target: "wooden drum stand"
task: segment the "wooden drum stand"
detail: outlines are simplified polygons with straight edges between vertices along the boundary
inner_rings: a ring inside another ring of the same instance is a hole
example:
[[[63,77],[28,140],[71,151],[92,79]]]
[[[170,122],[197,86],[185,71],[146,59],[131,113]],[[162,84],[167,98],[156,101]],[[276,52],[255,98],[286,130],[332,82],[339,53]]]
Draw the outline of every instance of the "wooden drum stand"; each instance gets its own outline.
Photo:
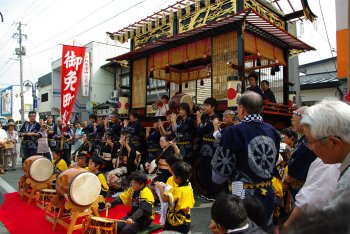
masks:
[[[34,180],[29,177],[26,177],[22,176],[19,182],[19,187],[18,192],[21,196],[23,201],[24,197],[28,197],[28,201],[27,204],[30,204],[33,199],[34,198],[35,198],[36,193],[41,191],[43,189],[48,188],[51,186],[52,182],[52,180],[56,178],[56,175],[52,175],[48,180],[42,182],[38,182]]]
[[[99,216],[98,209],[98,203],[104,202],[104,198],[100,195],[95,201],[95,202],[90,205],[86,206],[79,206],[62,196],[57,195],[53,197],[50,205],[47,206],[45,212],[45,217],[49,222],[53,223],[53,230],[56,230],[58,224],[62,225],[67,230],[67,234],[71,234],[74,230],[82,229],[83,225],[81,223],[79,224],[76,223],[78,218],[86,216],[93,214],[95,216]]]

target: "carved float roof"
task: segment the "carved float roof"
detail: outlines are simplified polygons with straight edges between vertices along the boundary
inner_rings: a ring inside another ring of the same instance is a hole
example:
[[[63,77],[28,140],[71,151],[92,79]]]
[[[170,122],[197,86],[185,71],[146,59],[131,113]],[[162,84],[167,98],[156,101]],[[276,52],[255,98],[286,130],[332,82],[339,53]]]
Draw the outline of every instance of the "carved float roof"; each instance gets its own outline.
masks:
[[[186,42],[186,39],[190,38],[197,35],[202,35],[203,33],[227,26],[236,22],[243,21],[245,20],[246,24],[246,30],[253,32],[262,36],[275,43],[283,48],[297,49],[302,51],[315,50],[314,48],[308,45],[291,34],[272,23],[267,19],[259,14],[253,9],[245,9],[243,11],[225,18],[183,33],[177,34],[171,37],[158,40],[143,47],[134,50],[128,53],[112,58],[108,59],[108,61],[119,60],[128,60],[149,53],[154,50],[163,46],[170,45],[175,42],[178,44],[182,42]]]
[[[308,4],[308,0],[254,0],[271,11],[280,16],[284,16],[295,13],[300,11],[304,11],[304,16],[308,19],[312,21],[316,17],[310,9]],[[134,29],[139,26],[146,24],[150,21],[154,21],[157,18],[161,19],[163,17],[173,13],[177,14],[176,13],[179,9],[184,10],[187,2],[194,4],[196,0],[180,0],[164,9],[159,10],[161,11],[156,12],[150,16],[147,17],[125,27],[111,34],[116,35],[125,33],[130,30]],[[301,16],[297,18],[301,20]]]

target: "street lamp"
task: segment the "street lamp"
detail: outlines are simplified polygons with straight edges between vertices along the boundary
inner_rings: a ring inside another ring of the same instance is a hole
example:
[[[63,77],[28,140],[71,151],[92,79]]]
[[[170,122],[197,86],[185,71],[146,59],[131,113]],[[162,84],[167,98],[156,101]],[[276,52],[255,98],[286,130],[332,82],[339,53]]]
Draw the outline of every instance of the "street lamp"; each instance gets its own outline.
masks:
[[[35,111],[37,107],[37,97],[36,92],[37,88],[38,90],[45,85],[44,84],[44,83],[39,81],[35,83],[31,82],[33,81],[28,80],[24,81],[23,86],[26,87],[27,92],[30,88],[32,89],[33,105],[33,111]]]

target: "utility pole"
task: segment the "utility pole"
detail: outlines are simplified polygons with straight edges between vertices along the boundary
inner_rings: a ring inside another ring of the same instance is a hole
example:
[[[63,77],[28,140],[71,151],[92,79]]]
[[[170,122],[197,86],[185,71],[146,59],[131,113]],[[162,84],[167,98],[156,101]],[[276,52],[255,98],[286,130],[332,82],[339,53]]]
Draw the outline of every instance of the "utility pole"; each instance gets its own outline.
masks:
[[[26,55],[25,54],[25,49],[26,48],[22,47],[22,37],[27,38],[27,35],[23,34],[22,33],[22,28],[23,24],[20,22],[17,24],[19,25],[17,29],[20,32],[18,33],[14,33],[13,37],[16,38],[18,38],[19,48],[16,48],[15,51],[16,55],[20,56],[19,57],[20,63],[20,88],[21,106],[21,124],[25,123],[24,122],[24,101],[23,82],[23,63],[22,56]]]

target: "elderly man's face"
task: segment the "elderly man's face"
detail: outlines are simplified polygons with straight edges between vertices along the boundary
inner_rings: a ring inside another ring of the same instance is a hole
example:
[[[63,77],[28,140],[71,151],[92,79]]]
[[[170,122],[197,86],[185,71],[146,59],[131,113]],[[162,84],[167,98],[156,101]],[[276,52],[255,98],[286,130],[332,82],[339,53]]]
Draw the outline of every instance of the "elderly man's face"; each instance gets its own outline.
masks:
[[[223,122],[225,122],[229,124],[232,124],[233,122],[233,117],[235,116],[231,115],[223,115]]]
[[[332,157],[332,148],[329,147],[328,140],[327,138],[323,139],[317,139],[311,134],[311,130],[309,127],[305,126],[303,128],[305,137],[307,138],[308,146],[325,164],[333,164],[338,162],[336,161],[334,161],[334,157]]]

